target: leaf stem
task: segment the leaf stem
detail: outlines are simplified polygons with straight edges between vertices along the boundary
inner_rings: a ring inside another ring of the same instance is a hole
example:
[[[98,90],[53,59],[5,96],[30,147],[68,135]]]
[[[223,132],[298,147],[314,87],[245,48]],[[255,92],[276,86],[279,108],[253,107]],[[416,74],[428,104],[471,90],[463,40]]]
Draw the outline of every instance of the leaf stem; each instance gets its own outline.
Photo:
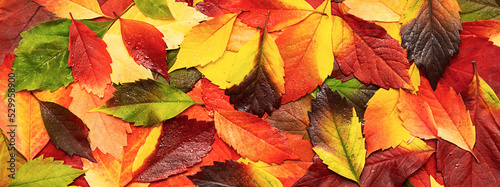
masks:
[[[118,15],[117,16],[115,12],[112,13],[115,15],[115,18],[113,18],[113,21],[107,29],[108,30],[112,27],[117,20],[129,10],[135,5],[135,2],[132,2],[129,6]]]

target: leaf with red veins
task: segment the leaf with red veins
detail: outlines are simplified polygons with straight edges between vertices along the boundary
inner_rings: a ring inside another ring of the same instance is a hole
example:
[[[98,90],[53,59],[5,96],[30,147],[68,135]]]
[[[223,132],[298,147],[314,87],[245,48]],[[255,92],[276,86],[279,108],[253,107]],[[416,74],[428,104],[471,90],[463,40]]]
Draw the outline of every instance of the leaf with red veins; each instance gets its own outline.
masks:
[[[163,34],[155,27],[151,24],[140,21],[125,19],[120,19],[121,27],[122,38],[128,52],[131,57],[139,64],[147,68],[159,73],[163,76],[168,80],[169,80],[166,58],[167,53],[166,50],[167,47],[165,41],[161,38],[163,38]]]
[[[437,162],[436,158],[436,154],[433,154],[424,165],[409,177],[408,179],[413,185],[418,186],[427,187],[431,187],[431,176],[438,183],[442,185],[443,183],[444,185],[443,178],[440,172],[437,172],[437,168],[436,164]],[[435,149],[436,149],[437,145],[437,140],[428,140],[430,141],[425,141],[428,145]]]
[[[366,85],[370,84],[374,84],[386,89],[391,88],[400,88],[414,90],[407,68],[411,67],[406,57],[407,55],[404,49],[399,45],[398,41],[391,37],[384,28],[374,23],[363,20],[355,16],[347,14],[333,16],[333,28],[332,32],[333,50],[334,55],[337,62],[344,75],[348,75],[352,73],[355,77]],[[332,6],[332,12],[343,12],[337,3]]]
[[[7,53],[12,53],[17,48],[18,44],[21,39],[20,33],[25,31],[36,25],[40,22],[50,21],[56,19],[56,17],[39,4],[30,0],[6,0],[0,2],[0,6],[2,10],[0,12],[0,25],[2,25],[2,29],[0,31],[0,65],[4,60],[4,58]]]
[[[93,93],[102,98],[107,85],[111,83],[111,65],[112,59],[106,48],[107,46],[105,42],[97,36],[95,32],[90,29],[84,24],[73,19],[70,27],[69,36],[69,55],[68,65],[72,68],[72,72],[75,82],[79,82],[82,87],[90,93]]]

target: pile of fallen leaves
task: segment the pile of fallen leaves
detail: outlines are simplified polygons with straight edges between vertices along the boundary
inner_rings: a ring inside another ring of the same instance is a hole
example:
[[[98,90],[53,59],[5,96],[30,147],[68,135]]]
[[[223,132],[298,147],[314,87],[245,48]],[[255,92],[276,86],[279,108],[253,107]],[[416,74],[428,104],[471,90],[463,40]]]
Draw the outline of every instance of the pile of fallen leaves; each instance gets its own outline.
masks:
[[[489,186],[497,184],[500,177],[500,30],[500,4],[496,0],[351,0],[339,1],[305,0],[194,0],[179,2],[172,0],[25,0],[2,0],[0,4],[0,101],[0,161],[0,186],[317,186]]]

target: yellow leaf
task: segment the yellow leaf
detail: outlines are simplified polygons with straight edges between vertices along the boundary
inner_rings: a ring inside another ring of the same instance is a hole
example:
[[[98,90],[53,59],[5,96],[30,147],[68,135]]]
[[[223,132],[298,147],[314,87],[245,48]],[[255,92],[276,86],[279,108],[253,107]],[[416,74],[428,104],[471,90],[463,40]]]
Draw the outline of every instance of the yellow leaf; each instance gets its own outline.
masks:
[[[156,145],[160,136],[162,128],[162,125],[156,125],[151,131],[146,139],[146,141],[141,147],[137,153],[137,155],[132,165],[132,172],[134,172],[138,170],[143,164],[146,160],[150,154],[152,154],[156,147]]]
[[[91,19],[105,16],[101,10],[99,4],[97,0],[33,0],[46,8],[49,11],[53,13],[58,17],[63,18],[71,18],[70,13],[72,14],[73,18],[78,19]]]
[[[349,7],[348,13],[352,14],[361,18],[365,20],[373,21],[396,22],[400,20],[400,16],[403,12],[403,8],[406,3],[406,0],[347,0],[342,2]]]
[[[229,40],[231,31],[237,16],[237,14],[226,14],[202,23],[194,27],[188,34],[185,39],[181,44],[181,48],[178,54],[176,63],[171,67],[170,72],[177,69],[184,68],[194,67],[199,65],[203,66],[218,59],[222,56],[226,49],[227,44]]]
[[[107,49],[112,58],[111,69],[112,67],[111,79],[113,83],[118,84],[128,82],[133,82],[140,79],[153,79],[151,71],[144,67],[136,63],[134,59],[130,56],[123,42],[121,34],[120,25],[120,20],[117,20],[105,35],[103,38],[107,45]]]
[[[431,174],[430,177],[429,175],[431,187],[444,187],[444,185],[439,184]]]
[[[233,63],[237,56],[237,52],[225,51],[223,55],[216,61],[208,64],[204,66],[196,66],[197,69],[208,79],[214,84],[219,86],[222,89],[226,89],[238,84],[237,82],[232,82],[228,80],[229,73],[231,72],[233,67]],[[237,78],[235,77],[233,78],[239,80],[243,80],[246,74],[239,74]]]
[[[88,182],[90,186],[119,186],[120,170],[121,164],[110,155],[108,154],[103,154],[99,149],[95,149],[97,150],[91,152],[97,161],[97,163],[90,162],[86,159],[82,158],[83,165],[83,169],[86,170],[85,177],[86,181]]]
[[[401,37],[400,35],[401,25],[400,23],[396,21],[397,22],[385,22],[375,21],[374,23],[384,28],[391,37],[395,39],[401,44]]]

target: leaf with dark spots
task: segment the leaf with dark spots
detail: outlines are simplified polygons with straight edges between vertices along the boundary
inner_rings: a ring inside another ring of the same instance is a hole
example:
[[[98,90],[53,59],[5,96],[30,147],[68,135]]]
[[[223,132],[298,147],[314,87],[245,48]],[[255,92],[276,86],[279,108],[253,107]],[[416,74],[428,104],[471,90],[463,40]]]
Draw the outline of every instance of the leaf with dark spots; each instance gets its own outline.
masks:
[[[167,46],[163,38],[163,34],[154,26],[148,23],[140,21],[125,19],[120,19],[120,23],[123,43],[124,43],[127,50],[131,57],[139,64],[147,68],[159,73],[169,80],[166,59],[167,54],[166,51]]]
[[[126,83],[118,87],[114,93],[112,98],[107,101],[105,105],[91,110],[91,112],[101,112],[118,117],[127,122],[133,122],[137,126],[150,126],[165,120],[173,118],[190,106],[196,103],[187,95],[183,92],[173,87],[160,82],[148,79],[149,80],[142,80],[132,83]]]
[[[308,113],[311,109],[311,104],[312,96],[306,95],[306,96],[296,101],[290,102],[281,106],[280,108],[276,110],[269,116],[265,120],[275,128],[279,129],[279,132],[286,132],[290,134],[298,134],[303,135],[303,139],[310,140],[309,135],[307,131],[307,127],[309,127],[309,118]]]
[[[69,155],[71,156],[75,154],[76,155],[86,158],[93,162],[97,162],[93,156],[91,150],[89,141],[87,139],[88,134],[88,130],[86,126],[80,118],[79,118],[70,111],[64,107],[55,103],[49,102],[39,101],[40,106],[41,114],[44,124],[49,136],[58,149],[61,149]]]
[[[139,170],[139,172],[134,181],[141,182],[152,182],[168,178],[170,176],[187,171],[187,168],[193,166],[198,163],[212,150],[211,145],[214,141],[215,130],[213,122],[198,121],[193,119],[189,119],[184,116],[180,117],[163,123],[160,135],[154,151],[146,160]]]
[[[407,3],[405,7],[405,14],[403,14],[400,21],[402,25],[400,33],[402,37],[402,41],[401,45],[408,51],[408,61],[414,61],[419,69],[423,70],[433,89],[435,89],[439,80],[444,73],[446,66],[450,64],[450,57],[458,53],[458,45],[461,41],[459,33],[462,28],[459,12],[460,8],[457,2],[453,0],[426,0],[417,2]]]
[[[56,18],[55,16],[37,3],[30,0],[11,0],[7,1],[1,1],[0,4],[1,9],[0,24],[3,27],[0,31],[0,64],[4,61],[5,53],[12,53],[18,45],[18,43],[21,39],[20,33],[27,30],[41,22],[52,20]]]
[[[257,66],[238,86],[228,89],[225,93],[230,96],[230,101],[234,106],[236,110],[242,111],[250,113],[257,115],[261,117],[266,113],[272,113],[273,108],[278,108],[281,104],[281,94],[275,91],[270,84],[268,79],[260,66]]]
[[[242,163],[239,163],[233,160],[226,160],[226,162],[214,162],[214,166],[202,166],[201,171],[195,174],[187,177],[197,186],[203,187],[214,186],[278,186],[281,184],[280,181],[270,174],[252,166],[253,165],[246,165]]]

